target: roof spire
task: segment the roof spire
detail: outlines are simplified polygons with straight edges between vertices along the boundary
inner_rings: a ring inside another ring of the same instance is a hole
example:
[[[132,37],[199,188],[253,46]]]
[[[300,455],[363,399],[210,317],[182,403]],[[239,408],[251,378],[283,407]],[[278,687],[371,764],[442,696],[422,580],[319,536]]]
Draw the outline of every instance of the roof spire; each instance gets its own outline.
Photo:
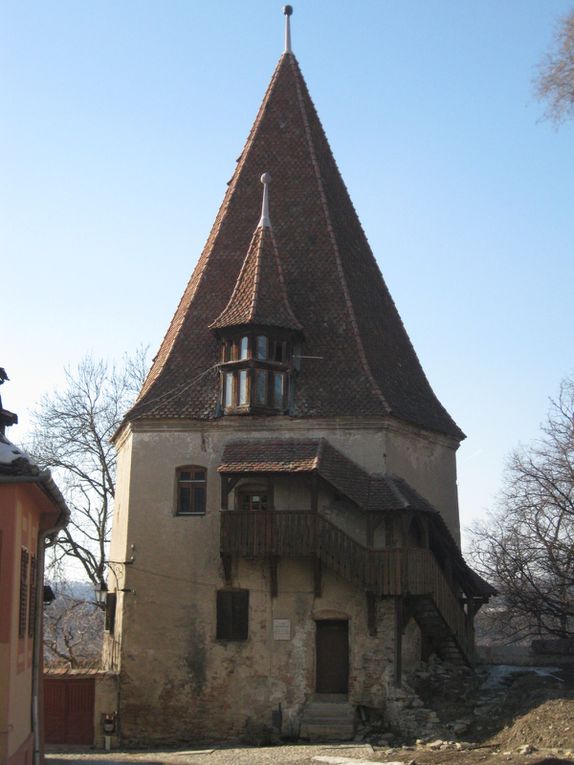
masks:
[[[291,16],[293,12],[293,7],[290,5],[285,5],[283,8],[283,12],[285,16],[285,53],[292,53],[291,40],[290,15]]]
[[[271,225],[269,213],[269,192],[268,188],[271,181],[271,175],[268,173],[264,173],[261,177],[261,182],[263,185],[263,196],[261,217],[259,223],[259,227],[264,228],[271,228]]]

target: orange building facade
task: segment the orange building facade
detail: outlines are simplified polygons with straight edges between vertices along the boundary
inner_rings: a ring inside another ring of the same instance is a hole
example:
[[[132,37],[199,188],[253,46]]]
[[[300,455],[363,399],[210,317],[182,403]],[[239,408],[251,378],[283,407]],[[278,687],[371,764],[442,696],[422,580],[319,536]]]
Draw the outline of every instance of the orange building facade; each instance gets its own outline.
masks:
[[[41,707],[42,624],[44,551],[47,539],[66,524],[70,513],[49,471],[42,471],[5,437],[5,427],[17,421],[16,416],[2,408],[0,398],[0,765],[31,765],[43,762],[43,750],[40,713]]]

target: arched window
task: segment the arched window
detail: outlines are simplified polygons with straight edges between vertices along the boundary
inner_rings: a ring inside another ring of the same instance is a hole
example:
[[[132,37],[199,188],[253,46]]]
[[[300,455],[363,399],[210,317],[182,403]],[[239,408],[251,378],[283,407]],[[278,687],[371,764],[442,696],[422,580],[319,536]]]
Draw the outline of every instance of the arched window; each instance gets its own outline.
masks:
[[[176,504],[176,515],[204,515],[206,511],[206,476],[207,472],[205,468],[200,466],[191,465],[177,468],[176,473],[176,489],[177,493]]]

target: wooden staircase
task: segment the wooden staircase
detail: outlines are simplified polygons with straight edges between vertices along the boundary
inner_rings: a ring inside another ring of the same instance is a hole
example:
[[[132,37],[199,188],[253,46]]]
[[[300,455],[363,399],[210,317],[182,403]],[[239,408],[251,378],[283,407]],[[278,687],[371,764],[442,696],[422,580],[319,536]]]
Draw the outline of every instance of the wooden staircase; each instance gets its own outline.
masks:
[[[431,597],[425,596],[416,596],[408,599],[409,611],[430,643],[434,652],[445,661],[457,665],[469,663],[469,659],[458,643],[453,633],[443,618]]]
[[[282,557],[312,557],[352,583],[377,597],[395,596],[403,599],[425,635],[429,636],[437,652],[446,659],[473,664],[474,638],[472,619],[464,610],[462,601],[438,564],[430,549],[414,547],[374,549],[363,546],[330,521],[313,511],[245,511],[230,510],[221,512],[221,553],[224,560],[236,556],[248,558],[268,558],[274,562]]]

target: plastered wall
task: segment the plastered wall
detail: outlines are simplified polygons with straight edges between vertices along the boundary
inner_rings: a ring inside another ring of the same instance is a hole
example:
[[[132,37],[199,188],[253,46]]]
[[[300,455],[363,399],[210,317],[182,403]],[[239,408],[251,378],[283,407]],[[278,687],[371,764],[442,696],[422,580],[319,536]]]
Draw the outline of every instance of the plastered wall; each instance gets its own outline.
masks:
[[[232,418],[212,424],[182,425],[175,431],[172,424],[141,427],[121,443],[112,560],[128,560],[134,545],[134,563],[121,567],[118,575],[127,592],[119,595],[115,635],[106,641],[107,666],[120,669],[122,737],[127,745],[145,740],[170,743],[205,738],[237,738],[253,721],[270,726],[273,712],[281,711],[283,732],[296,735],[302,708],[315,689],[315,621],[333,613],[349,620],[350,660],[349,701],[367,706],[384,707],[394,657],[394,604],[391,599],[377,602],[377,637],[368,635],[365,595],[328,570],[324,572],[322,597],[314,597],[312,564],[304,560],[281,560],[278,569],[278,597],[270,597],[270,572],[264,561],[234,561],[233,586],[250,590],[249,635],[247,642],[216,641],[216,591],[224,585],[219,549],[220,481],[217,471],[225,443],[235,438],[322,437],[369,472],[391,472],[403,476],[422,494],[438,504],[452,530],[458,534],[454,447],[443,439],[390,428],[383,421],[360,427],[356,422],[302,423],[280,417],[261,425],[250,418]],[[203,516],[175,517],[175,467],[190,464],[207,468],[207,513]],[[279,479],[274,488],[277,509],[307,509],[311,502],[304,482]],[[338,523],[347,523],[349,534],[364,543],[358,518],[334,503],[328,491],[322,491],[318,506]],[[273,619],[288,619],[292,628],[289,640],[273,640]]]

